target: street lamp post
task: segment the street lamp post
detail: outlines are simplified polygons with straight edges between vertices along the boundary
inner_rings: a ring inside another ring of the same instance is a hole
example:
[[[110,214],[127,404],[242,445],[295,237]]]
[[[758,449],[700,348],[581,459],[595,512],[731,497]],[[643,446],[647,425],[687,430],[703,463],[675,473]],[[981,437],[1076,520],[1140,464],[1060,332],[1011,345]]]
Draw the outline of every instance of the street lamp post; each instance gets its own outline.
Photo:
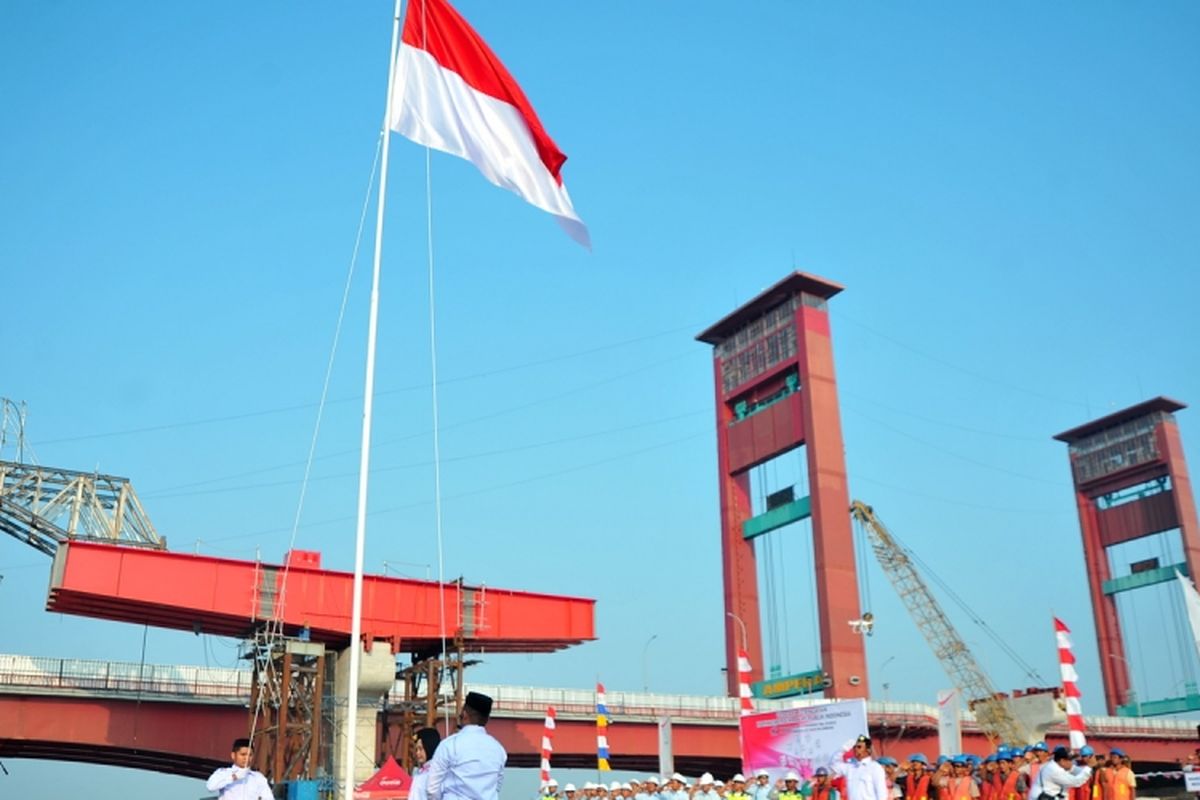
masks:
[[[643,657],[642,661],[643,671],[643,691],[648,693],[648,649],[651,643],[657,638],[657,634],[652,634],[646,642],[643,649]]]
[[[744,650],[748,648],[748,639],[746,626],[743,620],[737,615],[732,612],[727,612],[727,615],[736,621],[740,627],[742,635],[742,649]]]

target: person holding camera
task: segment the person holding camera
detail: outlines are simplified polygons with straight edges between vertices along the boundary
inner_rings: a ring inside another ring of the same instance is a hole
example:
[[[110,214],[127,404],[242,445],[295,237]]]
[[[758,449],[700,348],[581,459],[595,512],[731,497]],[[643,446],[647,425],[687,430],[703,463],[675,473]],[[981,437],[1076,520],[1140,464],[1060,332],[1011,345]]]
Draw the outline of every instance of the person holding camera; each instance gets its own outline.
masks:
[[[1054,749],[1050,759],[1040,766],[1029,790],[1028,800],[1066,800],[1069,790],[1087,783],[1092,774],[1092,767],[1074,763],[1074,759],[1067,747],[1059,746]]]

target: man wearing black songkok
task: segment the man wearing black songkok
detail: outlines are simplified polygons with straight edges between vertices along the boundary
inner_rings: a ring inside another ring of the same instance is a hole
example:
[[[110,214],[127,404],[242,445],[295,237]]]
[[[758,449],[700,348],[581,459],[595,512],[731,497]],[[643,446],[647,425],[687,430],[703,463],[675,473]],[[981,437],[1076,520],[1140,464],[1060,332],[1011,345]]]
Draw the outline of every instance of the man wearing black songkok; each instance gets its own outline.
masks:
[[[493,699],[480,693],[468,692],[458,718],[459,731],[441,742],[429,764],[427,790],[429,800],[498,800],[500,792],[507,755],[500,743],[487,732],[485,727],[490,717]]]

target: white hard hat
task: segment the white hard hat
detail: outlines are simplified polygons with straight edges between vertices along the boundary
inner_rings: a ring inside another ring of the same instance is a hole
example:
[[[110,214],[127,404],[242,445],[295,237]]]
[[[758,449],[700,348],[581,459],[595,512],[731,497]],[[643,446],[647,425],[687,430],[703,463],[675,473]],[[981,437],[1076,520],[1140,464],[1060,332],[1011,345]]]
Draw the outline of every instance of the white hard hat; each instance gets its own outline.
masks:
[[[715,782],[711,773],[705,772],[700,777],[698,781],[698,785],[702,786],[707,785],[711,785]]]
[[[797,773],[793,771],[789,771],[785,776],[785,781],[799,781],[799,777]]]
[[[585,783],[584,788],[587,790],[591,790],[596,788],[596,785],[592,782],[589,781]]]
[[[567,783],[564,788],[564,791],[570,792],[572,791],[576,791],[575,785],[571,783]]]
[[[547,782],[546,786],[553,786],[557,787],[559,785],[556,779],[552,778],[550,778]]]
[[[624,783],[620,786],[622,790],[628,790],[632,791],[632,787],[630,783]]]
[[[682,783],[686,783],[687,781],[685,777],[681,773],[676,772],[671,775],[671,780],[678,781]]]
[[[769,771],[764,768],[759,768],[755,773],[756,777],[769,777]]]
[[[612,781],[609,787],[610,791],[619,791],[622,787],[619,781]]]
[[[739,773],[733,776],[730,780],[731,783],[738,782],[745,782],[745,776]]]
[[[642,783],[652,783],[656,785],[660,782],[658,776],[652,775],[644,779]]]

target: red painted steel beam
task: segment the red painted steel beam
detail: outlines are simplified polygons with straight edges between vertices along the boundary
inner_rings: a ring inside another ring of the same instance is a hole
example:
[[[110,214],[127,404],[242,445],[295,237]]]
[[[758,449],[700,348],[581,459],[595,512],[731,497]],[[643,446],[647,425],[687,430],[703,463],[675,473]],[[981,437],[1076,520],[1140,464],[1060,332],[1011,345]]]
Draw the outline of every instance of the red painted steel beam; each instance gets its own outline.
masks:
[[[134,768],[206,779],[214,769],[227,763],[230,745],[235,737],[247,735],[248,709],[239,705],[143,701],[46,695],[0,695],[0,758],[30,758],[91,763]]]
[[[348,644],[351,625],[353,574],[293,564],[286,572],[282,566],[230,559],[77,541],[60,547],[53,563],[47,609],[51,611],[228,636],[245,636],[258,623],[280,614],[287,633],[295,635],[307,628],[312,640],[336,647]],[[363,586],[362,631],[365,639],[385,639],[400,643],[405,650],[418,651],[440,647],[440,598],[451,638],[461,627],[467,649],[495,652],[550,652],[594,638],[594,599],[447,584],[441,598],[437,582],[366,575]]]

